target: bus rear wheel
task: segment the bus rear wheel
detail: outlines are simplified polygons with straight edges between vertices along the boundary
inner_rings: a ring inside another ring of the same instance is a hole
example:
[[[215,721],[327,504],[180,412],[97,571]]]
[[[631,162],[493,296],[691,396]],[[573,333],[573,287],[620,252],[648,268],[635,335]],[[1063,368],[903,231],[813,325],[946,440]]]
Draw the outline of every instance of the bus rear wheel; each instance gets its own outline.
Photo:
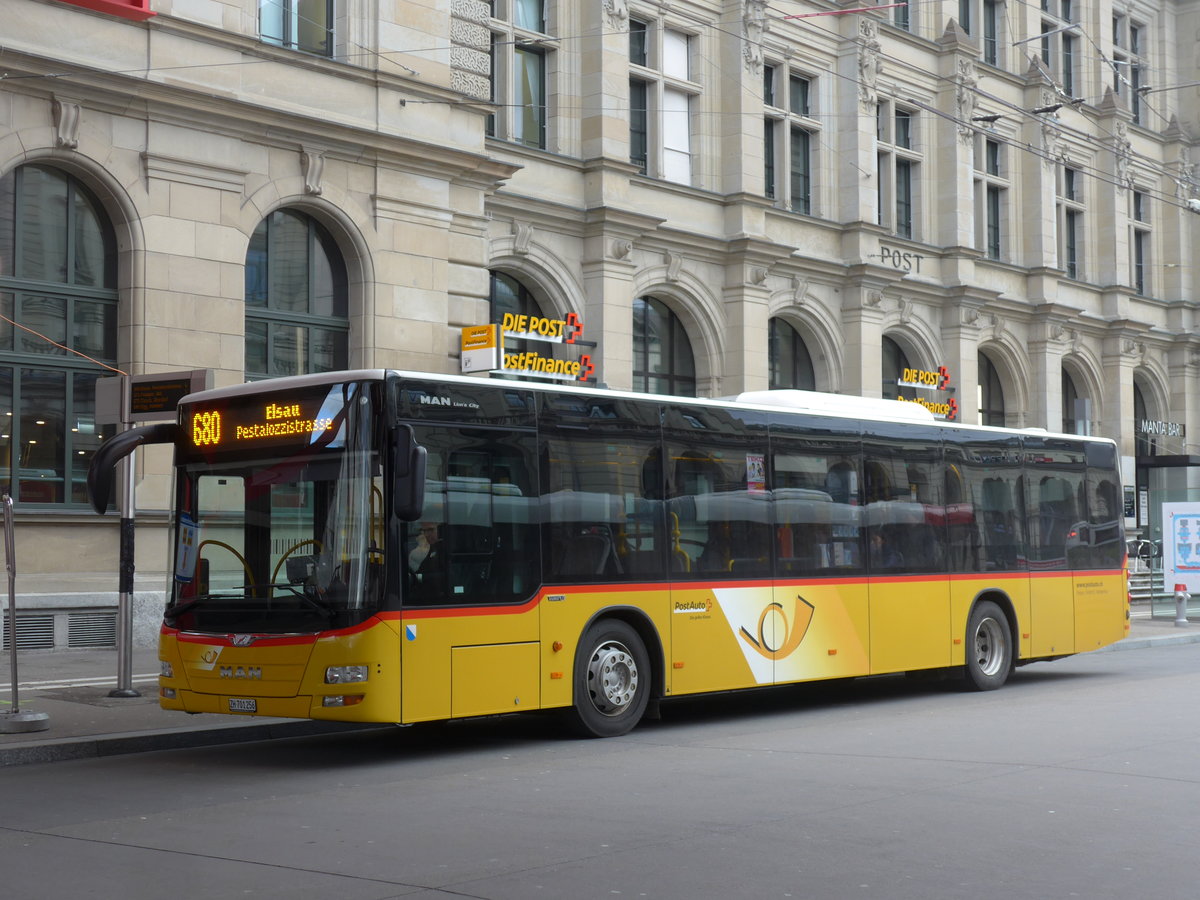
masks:
[[[647,707],[651,686],[651,676],[648,656],[642,639],[631,626],[621,620],[609,619],[594,624],[583,636],[576,655],[574,678],[573,724],[577,732],[587,737],[612,737],[627,733],[640,721]]]
[[[968,687],[980,691],[997,689],[1006,682],[1013,665],[1013,643],[1007,618],[997,604],[991,601],[982,601],[974,607],[968,622],[966,640],[966,679]]]

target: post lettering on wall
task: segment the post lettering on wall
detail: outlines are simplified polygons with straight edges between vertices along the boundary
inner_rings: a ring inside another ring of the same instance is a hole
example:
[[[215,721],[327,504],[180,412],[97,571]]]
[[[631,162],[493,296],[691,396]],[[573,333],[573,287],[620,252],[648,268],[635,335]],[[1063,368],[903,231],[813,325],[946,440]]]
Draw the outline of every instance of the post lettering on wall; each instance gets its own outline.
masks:
[[[583,340],[583,322],[577,313],[571,312],[561,319],[506,312],[501,322],[483,326],[470,326],[462,330],[462,372],[500,371],[517,374],[522,377],[569,382],[588,382],[595,375],[595,364],[591,353],[584,353],[576,360],[563,359],[535,350],[509,351],[506,341],[536,342],[591,347],[595,345]]]
[[[896,381],[897,386],[938,393],[952,394],[956,390],[951,384],[950,372],[946,366],[940,366],[935,370],[924,370],[911,367],[902,369],[899,377]],[[900,395],[896,399],[902,402],[914,402],[927,408],[937,418],[950,421],[957,420],[959,411],[956,399],[952,396],[943,399]]]

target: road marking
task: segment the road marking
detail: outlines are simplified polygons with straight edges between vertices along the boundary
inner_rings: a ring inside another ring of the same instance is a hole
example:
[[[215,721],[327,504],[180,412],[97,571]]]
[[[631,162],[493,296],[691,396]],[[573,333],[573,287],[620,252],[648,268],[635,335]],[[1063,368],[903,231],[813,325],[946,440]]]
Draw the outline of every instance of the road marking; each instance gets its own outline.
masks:
[[[85,678],[49,681],[23,682],[18,682],[18,690],[23,691],[53,690],[58,689],[86,687],[102,687],[115,685],[116,679],[112,677],[102,678]],[[148,683],[157,681],[159,676],[155,674],[132,675],[131,681],[137,683]],[[0,693],[11,691],[12,686],[11,682],[0,684]]]

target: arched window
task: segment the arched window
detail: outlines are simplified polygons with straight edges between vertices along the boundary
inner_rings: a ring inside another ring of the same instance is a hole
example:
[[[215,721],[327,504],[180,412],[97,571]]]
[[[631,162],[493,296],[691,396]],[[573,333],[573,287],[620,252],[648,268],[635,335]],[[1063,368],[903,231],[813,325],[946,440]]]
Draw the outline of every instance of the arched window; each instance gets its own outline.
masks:
[[[545,317],[541,307],[532,293],[524,284],[514,277],[503,272],[493,271],[490,274],[490,288],[491,322],[503,325],[505,314]],[[556,345],[534,341],[509,339],[503,343],[502,352],[511,353],[536,352],[543,356],[555,356],[554,350]],[[503,375],[499,373],[493,373],[493,377],[516,379],[522,378],[520,374]]]
[[[1062,408],[1063,432],[1070,434],[1090,434],[1090,422],[1089,403],[1086,398],[1081,398],[1074,381],[1065,367],[1062,371]]]
[[[679,318],[660,300],[648,296],[633,300],[633,390],[641,392],[696,397],[696,383],[694,359],[689,340]]]
[[[312,217],[294,210],[278,210],[262,221],[252,236],[246,258],[245,275],[246,336],[245,371],[247,380],[338,370],[347,367],[349,336],[347,271],[341,255],[329,232]]]
[[[770,389],[790,389],[815,390],[815,374],[810,354],[803,340],[794,327],[781,318],[772,318],[769,323],[769,353]]]
[[[1005,407],[1003,391],[997,369],[985,353],[978,353],[978,384],[977,391],[979,424],[1003,427],[1005,423]]]
[[[25,502],[86,504],[85,469],[103,436],[95,423],[95,381],[110,372],[64,348],[72,349],[111,366],[117,363],[117,250],[113,228],[97,200],[79,180],[50,166],[25,165],[0,178],[0,314],[40,334],[16,328],[0,319],[0,489]]]
[[[897,342],[890,337],[884,336],[881,343],[882,397],[886,399],[896,399],[900,394],[900,390],[896,383],[901,377],[903,370],[911,367],[906,354]]]

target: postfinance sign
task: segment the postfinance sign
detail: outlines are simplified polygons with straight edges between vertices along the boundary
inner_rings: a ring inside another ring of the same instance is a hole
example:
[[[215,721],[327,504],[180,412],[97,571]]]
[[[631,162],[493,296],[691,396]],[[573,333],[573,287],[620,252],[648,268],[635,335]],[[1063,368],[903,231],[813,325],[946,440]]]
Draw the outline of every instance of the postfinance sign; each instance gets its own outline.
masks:
[[[571,312],[561,319],[506,312],[498,326],[500,347],[495,347],[496,324],[463,329],[463,352],[462,363],[464,372],[500,371],[518,374],[523,377],[570,382],[586,382],[596,373],[593,357],[585,352],[576,360],[561,359],[535,350],[510,351],[505,345],[507,341],[538,342],[560,344],[581,344],[584,330],[582,321],[577,313]],[[489,355],[499,349],[498,360]]]

